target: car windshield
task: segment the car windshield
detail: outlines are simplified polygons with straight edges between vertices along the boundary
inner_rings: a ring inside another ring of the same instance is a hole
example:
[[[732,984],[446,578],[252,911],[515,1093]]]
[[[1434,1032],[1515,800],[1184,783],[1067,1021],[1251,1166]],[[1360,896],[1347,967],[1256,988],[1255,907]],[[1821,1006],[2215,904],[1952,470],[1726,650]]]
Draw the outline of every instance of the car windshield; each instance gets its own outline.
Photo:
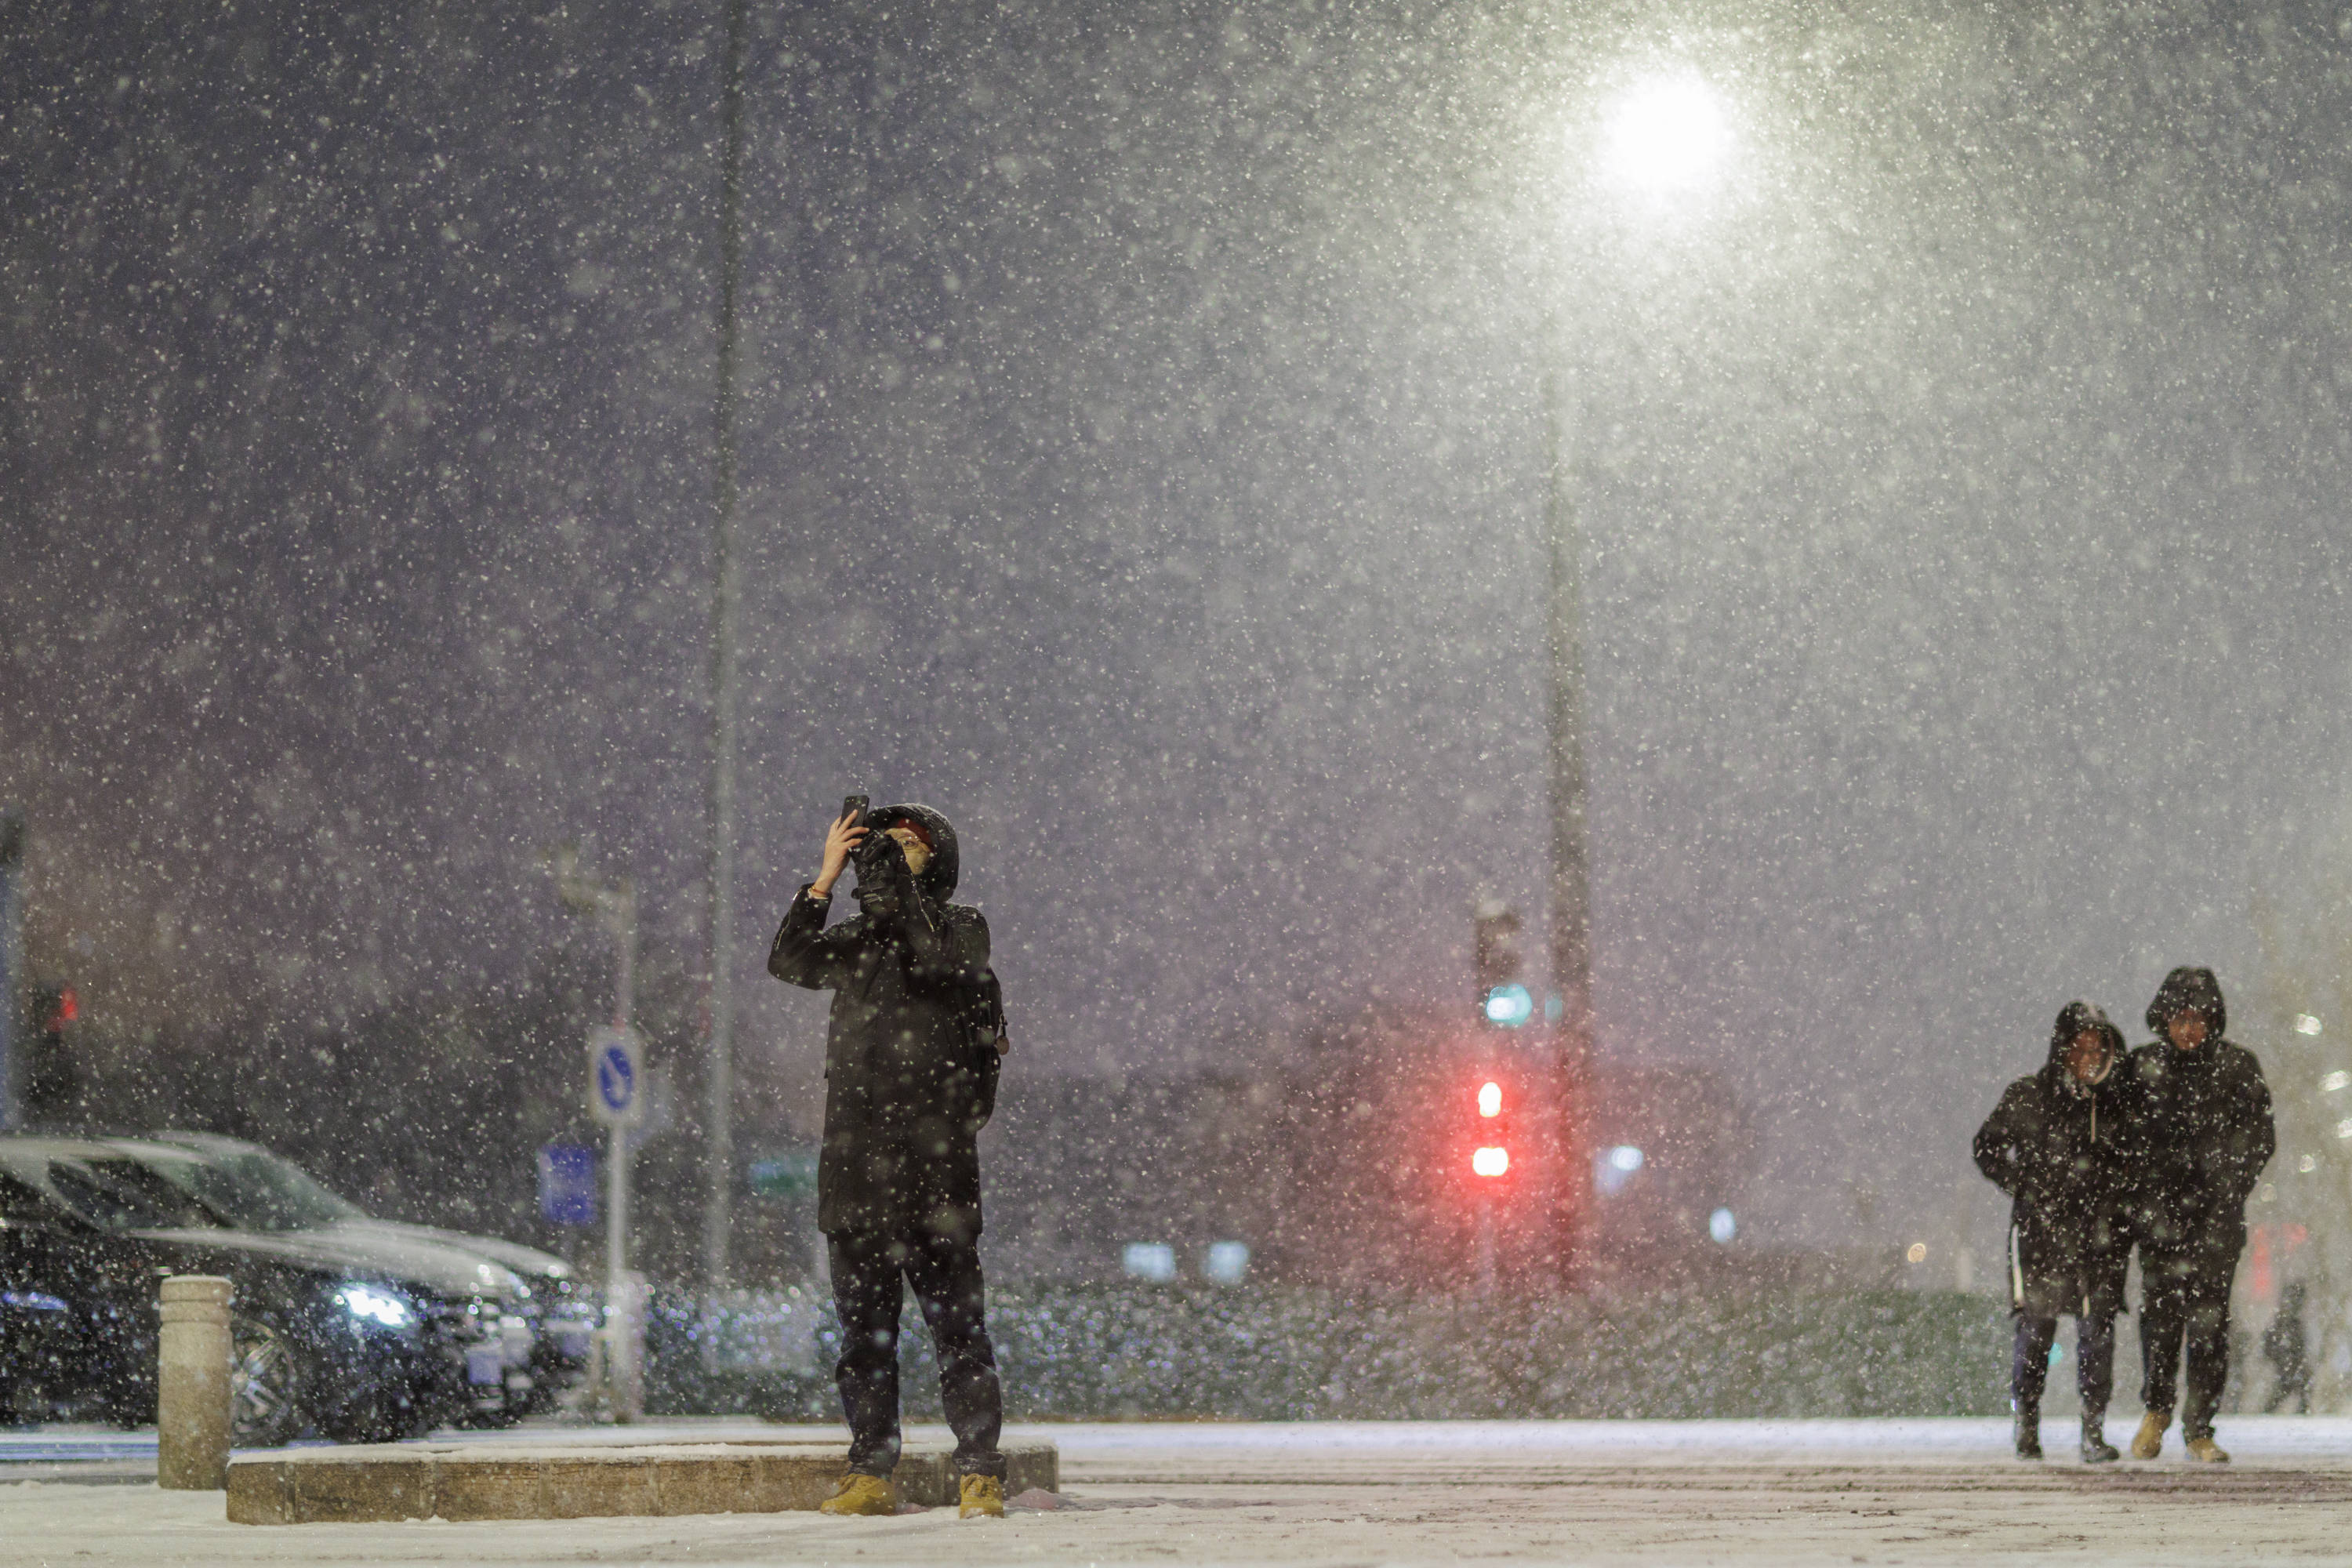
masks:
[[[99,1228],[110,1231],[153,1228],[209,1227],[219,1222],[201,1203],[139,1163],[124,1158],[58,1158],[48,1162],[48,1185],[61,1202],[78,1216]]]
[[[154,1156],[149,1168],[235,1228],[261,1231],[283,1231],[318,1228],[365,1216],[364,1212],[322,1185],[292,1163],[258,1149]]]

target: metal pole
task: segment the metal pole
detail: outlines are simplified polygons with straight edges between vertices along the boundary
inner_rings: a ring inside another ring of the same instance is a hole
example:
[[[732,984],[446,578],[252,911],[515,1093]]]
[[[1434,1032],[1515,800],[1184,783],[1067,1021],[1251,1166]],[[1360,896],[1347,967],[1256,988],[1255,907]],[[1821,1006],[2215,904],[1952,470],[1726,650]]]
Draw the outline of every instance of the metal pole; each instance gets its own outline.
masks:
[[[25,818],[20,810],[0,808],[0,1131],[14,1131],[21,1126],[21,1108],[17,1091],[26,1000],[22,929]]]
[[[610,1131],[608,1222],[608,1404],[616,1423],[633,1422],[642,1414],[646,1296],[627,1265],[627,1238],[631,1203],[631,1152],[627,1127],[616,1125]],[[633,1022],[635,951],[636,943],[636,902],[633,881],[625,877],[600,893],[600,900],[611,924],[615,942],[614,1023],[627,1032]]]
[[[607,1405],[615,1422],[631,1423],[642,1411],[642,1367],[641,1361],[643,1296],[626,1265],[626,1241],[629,1220],[629,1151],[625,1128],[616,1124],[610,1129],[608,1161],[606,1326],[605,1368]]]
[[[616,945],[614,1009],[614,1026],[626,1031],[633,1026],[635,951],[636,943],[636,901],[633,881],[624,877],[609,891],[608,908]]]
[[[742,83],[747,0],[728,0],[721,110],[720,258],[714,425],[713,600],[710,668],[711,753],[709,813],[709,1017],[707,1045],[706,1173],[708,1184],[703,1230],[703,1274],[708,1291],[725,1289],[730,1274],[732,1143],[732,1046],[731,942],[733,938],[736,728],[735,699],[738,577],[734,536],[738,499],[735,444],[738,300],[741,242]]]
[[[1572,1267],[1591,1205],[1590,1130],[1591,1112],[1593,1039],[1591,990],[1591,920],[1587,840],[1580,552],[1559,361],[1561,350],[1557,318],[1548,301],[1544,320],[1542,391],[1546,461],[1545,536],[1549,567],[1549,761],[1551,844],[1549,976],[1562,1006],[1556,1035],[1568,1093],[1564,1245]]]

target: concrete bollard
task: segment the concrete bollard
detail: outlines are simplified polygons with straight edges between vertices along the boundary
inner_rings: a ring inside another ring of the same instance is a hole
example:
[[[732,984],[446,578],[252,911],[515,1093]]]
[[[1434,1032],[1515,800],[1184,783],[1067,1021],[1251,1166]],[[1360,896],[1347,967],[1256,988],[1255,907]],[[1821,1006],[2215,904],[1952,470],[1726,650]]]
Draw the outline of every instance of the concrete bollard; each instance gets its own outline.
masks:
[[[176,1275],[164,1279],[161,1289],[158,1485],[166,1489],[222,1489],[226,1488],[232,1427],[231,1367],[233,1356],[229,1310],[233,1285],[226,1278]]]

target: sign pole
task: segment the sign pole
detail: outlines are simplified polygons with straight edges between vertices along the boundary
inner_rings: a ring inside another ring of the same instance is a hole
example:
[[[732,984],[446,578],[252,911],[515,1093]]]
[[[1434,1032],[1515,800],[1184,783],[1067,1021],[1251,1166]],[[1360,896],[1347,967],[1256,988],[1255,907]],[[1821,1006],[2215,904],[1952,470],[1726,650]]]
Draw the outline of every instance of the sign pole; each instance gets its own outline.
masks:
[[[627,1128],[616,1122],[610,1130],[608,1165],[607,1300],[609,1342],[607,1358],[611,1408],[615,1422],[626,1423],[635,1419],[642,1408],[641,1324],[635,1279],[627,1268],[625,1256],[630,1184]]]
[[[596,1032],[589,1041],[590,1101],[592,1112],[608,1126],[605,1384],[608,1406],[615,1422],[634,1422],[642,1413],[645,1290],[640,1278],[625,1267],[629,1194],[629,1130],[644,1117],[642,1046],[632,1029],[616,1024]]]
[[[0,1131],[16,1131],[22,1119],[16,1085],[22,1073],[26,1033],[23,1028],[26,1002],[22,923],[25,816],[16,808],[0,808]]]

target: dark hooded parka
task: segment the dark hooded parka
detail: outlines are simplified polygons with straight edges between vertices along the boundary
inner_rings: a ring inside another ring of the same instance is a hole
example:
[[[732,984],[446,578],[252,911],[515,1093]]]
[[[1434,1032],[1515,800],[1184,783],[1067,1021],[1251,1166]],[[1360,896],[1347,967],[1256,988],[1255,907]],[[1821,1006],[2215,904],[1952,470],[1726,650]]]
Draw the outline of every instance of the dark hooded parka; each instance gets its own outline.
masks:
[[[1974,1139],[1973,1154],[1981,1172],[2012,1198],[2011,1306],[2029,1318],[2110,1314],[2120,1309],[2129,1246],[2128,1217],[2142,1115],[2140,1092],[2126,1064],[2124,1038],[2099,1007],[2074,1001],[2058,1014],[2043,1068],[2011,1083]],[[2106,1047],[2105,1068],[2095,1082],[2084,1084],[2069,1070],[2066,1058],[2075,1038],[2085,1032],[2098,1035]]]
[[[827,1042],[825,1122],[819,1168],[819,1228],[828,1235],[862,1231],[905,1235],[918,1230],[970,1240],[982,1228],[976,1135],[992,1112],[998,1073],[998,1053],[977,1026],[991,995],[989,931],[980,910],[950,902],[961,866],[954,829],[939,812],[908,804],[870,813],[877,832],[898,821],[917,824],[930,844],[931,857],[919,877],[897,850],[858,859],[857,915],[826,930],[827,905],[803,889],[785,915],[768,960],[771,974],[791,984],[834,992]]]
[[[2144,1268],[2151,1251],[2178,1260],[2182,1268],[2231,1271],[2246,1241],[2244,1205],[2276,1148],[2271,1098],[2258,1061],[2252,1052],[2225,1039],[2226,1010],[2217,980],[2210,969],[2184,967],[2171,971],[2147,1011],[2147,1023],[2158,1037],[2132,1053],[2133,1076],[2148,1100],[2148,1154],[2139,1184]],[[2170,1019],[2189,1012],[2204,1016],[2208,1036],[2195,1049],[2180,1049],[2168,1037]]]

